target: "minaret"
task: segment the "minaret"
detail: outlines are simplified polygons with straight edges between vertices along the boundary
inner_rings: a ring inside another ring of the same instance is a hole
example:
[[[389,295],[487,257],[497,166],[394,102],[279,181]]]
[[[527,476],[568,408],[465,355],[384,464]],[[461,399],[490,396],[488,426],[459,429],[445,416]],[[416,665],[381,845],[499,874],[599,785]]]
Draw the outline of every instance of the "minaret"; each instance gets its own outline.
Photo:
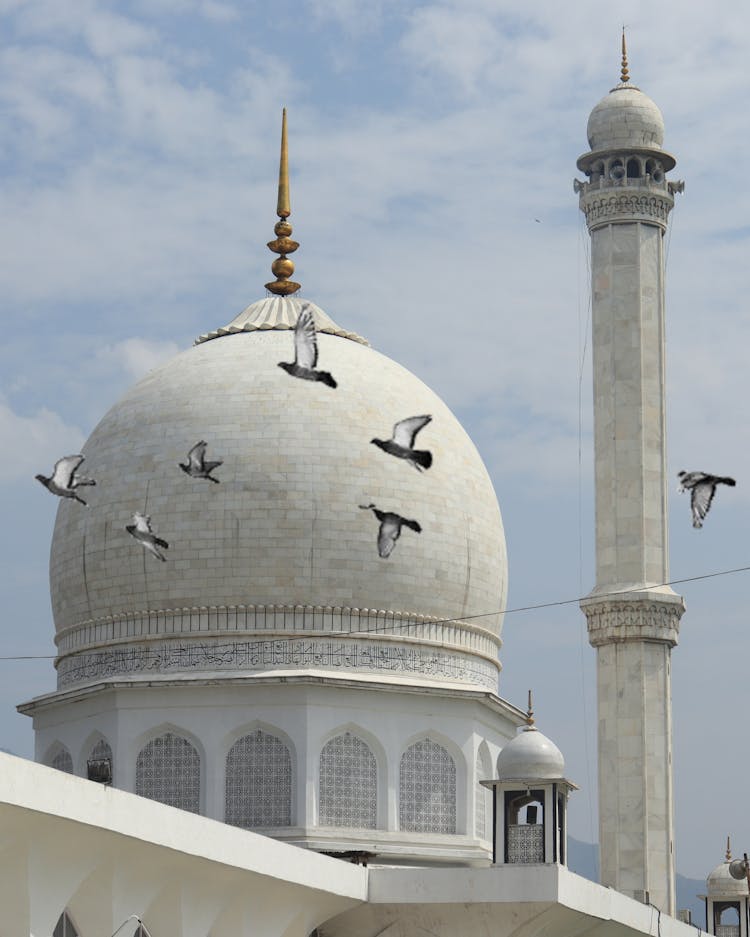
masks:
[[[623,893],[651,903],[666,913],[674,914],[674,859],[670,659],[677,641],[684,600],[663,583],[668,582],[664,337],[664,237],[675,194],[684,184],[667,182],[664,175],[675,166],[675,159],[662,149],[663,119],[657,106],[630,82],[623,34],[621,81],[591,112],[588,124],[589,151],[576,164],[589,179],[575,184],[591,237],[596,515],[596,587],[580,604],[586,616],[590,643],[597,651],[599,826],[601,881]]]

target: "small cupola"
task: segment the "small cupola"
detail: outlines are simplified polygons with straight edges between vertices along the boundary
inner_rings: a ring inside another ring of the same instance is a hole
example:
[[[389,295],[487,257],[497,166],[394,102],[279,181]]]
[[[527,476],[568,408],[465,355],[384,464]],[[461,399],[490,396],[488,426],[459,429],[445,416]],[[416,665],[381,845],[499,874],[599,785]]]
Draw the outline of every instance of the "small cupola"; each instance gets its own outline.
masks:
[[[706,880],[707,890],[706,895],[698,896],[704,899],[706,906],[706,932],[717,937],[748,937],[749,887],[747,855],[742,859],[732,860],[730,840],[727,836],[725,859],[709,875]]]
[[[497,762],[497,779],[481,783],[493,790],[493,861],[494,865],[517,864],[566,864],[566,816],[568,795],[578,787],[564,777],[564,759],[559,749],[534,726],[531,691],[529,693],[527,724],[500,752]]]

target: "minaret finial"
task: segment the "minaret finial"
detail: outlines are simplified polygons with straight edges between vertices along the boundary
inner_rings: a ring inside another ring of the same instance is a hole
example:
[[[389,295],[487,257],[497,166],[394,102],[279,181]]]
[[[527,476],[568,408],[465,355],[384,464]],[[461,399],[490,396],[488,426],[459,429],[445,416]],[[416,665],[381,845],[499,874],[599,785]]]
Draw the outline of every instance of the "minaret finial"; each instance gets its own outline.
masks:
[[[728,834],[727,839],[726,853],[725,856],[727,863],[731,860],[732,857],[731,854],[730,837]]]
[[[622,53],[621,76],[621,82],[626,84],[629,80],[629,73],[627,57],[627,53],[625,33],[625,27],[623,24],[622,33]]]
[[[288,279],[294,272],[294,263],[285,255],[294,252],[300,245],[289,237],[292,232],[292,225],[286,220],[291,213],[289,189],[288,154],[286,108],[283,107],[277,207],[277,214],[280,220],[275,224],[274,231],[277,237],[267,245],[270,250],[281,255],[272,263],[272,271],[278,279],[265,285],[267,289],[274,294],[283,296],[292,294],[300,290],[300,284]]]
[[[284,107],[282,111],[282,121],[281,144],[279,174],[277,210],[278,218],[285,219],[291,214],[289,192],[288,154],[287,123],[286,108]]]
[[[532,728],[535,722],[534,715],[533,706],[532,691],[533,690],[529,689],[528,694],[528,706],[526,719],[527,727]]]

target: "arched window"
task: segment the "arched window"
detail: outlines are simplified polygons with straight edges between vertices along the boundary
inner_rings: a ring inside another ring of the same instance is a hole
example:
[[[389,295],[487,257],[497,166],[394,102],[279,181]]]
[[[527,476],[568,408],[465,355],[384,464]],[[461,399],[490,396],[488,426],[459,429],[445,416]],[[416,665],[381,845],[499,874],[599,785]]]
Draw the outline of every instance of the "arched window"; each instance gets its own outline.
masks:
[[[87,776],[89,780],[96,781],[100,783],[111,784],[113,773],[113,763],[112,750],[108,742],[103,738],[98,740],[92,748],[87,761]]]
[[[72,758],[69,751],[61,743],[56,743],[48,756],[48,765],[64,773],[74,774]]]
[[[400,828],[405,831],[439,833],[456,833],[456,771],[455,762],[446,749],[427,737],[408,748],[401,757],[399,786],[400,790],[399,817]]]
[[[719,937],[739,937],[740,931],[739,904],[732,902],[714,902],[714,933]]]
[[[292,766],[289,749],[280,739],[259,729],[251,734],[240,738],[230,749],[226,758],[225,805],[225,822],[245,829],[286,826],[291,825]]]
[[[482,839],[488,839],[487,823],[490,813],[488,807],[490,790],[478,783],[482,780],[491,780],[490,760],[486,753],[481,749],[477,752],[476,767],[475,808],[475,837]]]
[[[186,739],[168,732],[149,742],[138,755],[136,767],[136,794],[198,814],[200,807],[200,757],[193,745]]]
[[[328,826],[373,829],[377,826],[377,767],[375,758],[367,743],[347,732],[329,740],[321,750],[319,777],[319,825]]]
[[[640,162],[637,158],[633,157],[627,161],[627,178],[639,178],[641,173],[640,168]]]
[[[53,937],[80,937],[66,910],[60,917],[53,931]]]

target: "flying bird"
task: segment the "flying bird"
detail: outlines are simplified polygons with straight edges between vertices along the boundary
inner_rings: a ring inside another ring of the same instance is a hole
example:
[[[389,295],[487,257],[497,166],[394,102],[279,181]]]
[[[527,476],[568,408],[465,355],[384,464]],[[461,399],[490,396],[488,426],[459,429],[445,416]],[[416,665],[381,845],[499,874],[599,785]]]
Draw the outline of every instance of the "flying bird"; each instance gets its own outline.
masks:
[[[278,365],[293,376],[307,380],[322,382],[332,388],[337,388],[337,382],[329,372],[317,370],[318,353],[316,331],[312,311],[309,304],[305,304],[299,315],[294,332],[295,362],[279,362]]]
[[[430,468],[432,462],[432,453],[427,450],[417,450],[413,448],[415,439],[420,430],[430,422],[432,417],[428,415],[407,418],[395,424],[391,439],[385,440],[375,438],[370,441],[386,452],[396,457],[405,459],[419,471]]]
[[[373,504],[358,506],[362,509],[373,511],[380,524],[378,535],[378,550],[380,558],[389,558],[401,533],[402,526],[407,526],[416,532],[421,533],[422,528],[417,521],[405,518],[396,513],[381,511]]]
[[[689,472],[681,471],[677,474],[681,481],[678,489],[680,493],[690,490],[691,494],[691,505],[694,528],[701,528],[705,517],[709,510],[718,484],[724,484],[731,487],[737,485],[732,477],[722,477],[700,472]]]
[[[166,558],[158,548],[168,549],[169,545],[166,541],[156,536],[153,532],[151,524],[151,517],[136,511],[133,515],[134,524],[126,526],[126,530],[149,552],[160,561],[165,562]]]
[[[88,503],[75,492],[78,487],[96,485],[95,480],[76,474],[78,469],[86,458],[81,454],[64,456],[55,463],[52,476],[47,477],[38,473],[35,477],[41,483],[53,494],[63,498],[73,499],[85,505]]]
[[[188,475],[194,478],[203,478],[219,484],[220,480],[209,474],[224,463],[220,460],[214,461],[205,461],[205,455],[207,444],[205,441],[198,441],[189,451],[187,455],[187,463],[178,463],[180,468]]]

